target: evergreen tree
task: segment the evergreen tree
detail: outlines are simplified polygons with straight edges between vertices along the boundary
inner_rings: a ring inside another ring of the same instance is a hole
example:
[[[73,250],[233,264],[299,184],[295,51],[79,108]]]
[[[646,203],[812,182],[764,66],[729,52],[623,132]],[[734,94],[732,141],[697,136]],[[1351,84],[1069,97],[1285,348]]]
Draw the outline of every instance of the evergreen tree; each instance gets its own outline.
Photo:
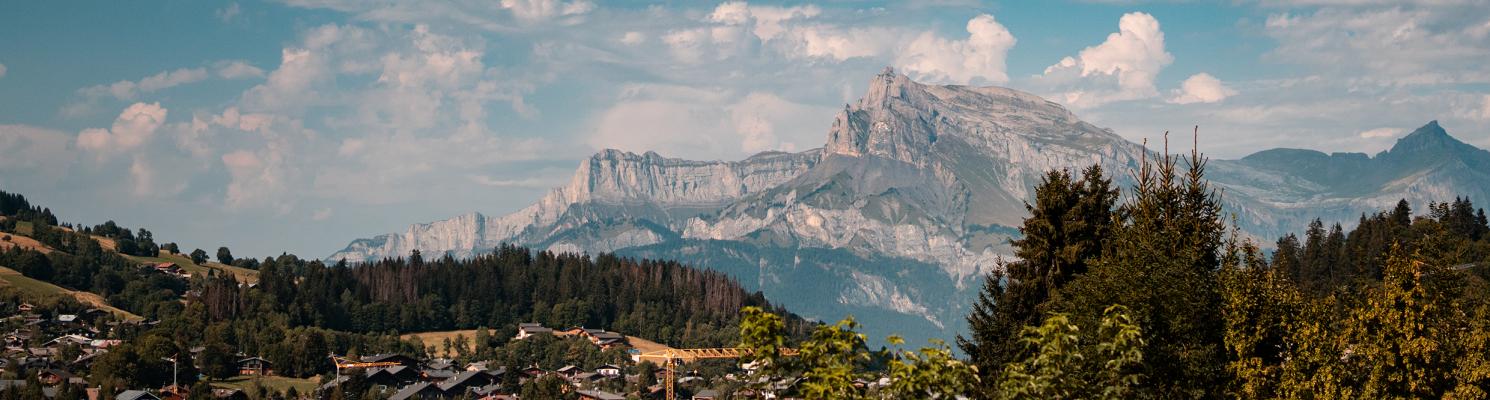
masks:
[[[1146,396],[1194,398],[1219,396],[1224,388],[1225,364],[1224,334],[1216,276],[1226,225],[1221,218],[1221,202],[1204,177],[1206,160],[1193,150],[1188,158],[1165,154],[1143,163],[1136,176],[1131,196],[1117,211],[1123,221],[1114,227],[1108,248],[1089,271],[1059,290],[1057,310],[1069,313],[1078,325],[1094,326],[1106,307],[1115,304],[1127,305],[1145,336],[1143,375],[1157,377],[1140,388]],[[1186,161],[1186,170],[1176,166],[1182,158]]]
[[[1007,274],[996,273],[989,276],[969,317],[970,337],[958,337],[958,343],[988,379],[1017,354],[1019,333],[1023,327],[1037,321],[1039,306],[1050,298],[1052,291],[1088,270],[1089,263],[1102,255],[1103,240],[1111,234],[1114,220],[1111,214],[1119,194],[1099,166],[1094,165],[1084,170],[1080,179],[1076,179],[1066,170],[1050,171],[1035,190],[1035,204],[1025,204],[1031,215],[1025,219],[1020,229],[1024,236],[1012,243],[1019,260],[1006,264]]]

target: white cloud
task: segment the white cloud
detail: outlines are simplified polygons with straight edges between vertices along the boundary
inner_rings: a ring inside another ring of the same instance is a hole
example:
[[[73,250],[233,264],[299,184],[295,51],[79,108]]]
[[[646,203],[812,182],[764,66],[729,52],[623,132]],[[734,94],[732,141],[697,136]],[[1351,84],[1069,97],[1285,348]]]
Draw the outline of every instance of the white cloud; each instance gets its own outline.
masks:
[[[110,129],[96,128],[91,128],[81,131],[77,140],[78,147],[83,149],[100,153],[123,152],[135,149],[144,144],[164,122],[168,111],[157,103],[134,103],[121,112]]]
[[[2,78],[6,75],[7,71],[7,67],[3,64],[0,64],[0,78]]]
[[[918,30],[892,26],[872,26],[858,27],[815,21],[824,12],[816,6],[783,7],[750,5],[743,2],[727,2],[716,7],[703,21],[703,26],[671,30],[660,37],[676,61],[688,64],[723,61],[766,51],[794,60],[843,62],[863,58],[876,58],[899,67],[914,79],[936,83],[1007,83],[1006,54],[1018,40],[990,14],[974,16],[966,24],[967,38],[945,38],[930,30]]]
[[[978,82],[1003,83],[1008,81],[1005,62],[1007,53],[1017,42],[1014,36],[991,15],[983,14],[968,21],[966,28],[970,36],[965,40],[949,40],[941,38],[930,32],[924,32],[896,53],[895,63],[914,78],[936,82],[973,83]]]
[[[666,85],[633,85],[625,89],[614,105],[601,113],[594,125],[594,132],[586,141],[595,150],[612,148],[636,152],[655,151],[665,155],[705,159],[738,159],[758,152],[771,150],[796,151],[821,145],[824,130],[824,116],[831,115],[832,107],[818,107],[794,102],[770,93],[752,92],[737,94]]]
[[[1180,88],[1174,90],[1168,102],[1179,104],[1204,103],[1216,103],[1236,94],[1235,90],[1225,85],[1222,81],[1207,73],[1198,73],[1183,81]]]
[[[240,79],[265,77],[265,72],[261,69],[241,60],[232,60],[230,61],[223,61],[216,63],[214,67],[218,76],[224,79]]]
[[[1426,4],[1417,6],[1396,4],[1389,7],[1359,7],[1323,8],[1305,13],[1284,12],[1271,15],[1266,20],[1263,32],[1277,40],[1278,46],[1267,55],[1271,59],[1316,67],[1342,80],[1375,85],[1420,85],[1482,83],[1490,82],[1490,70],[1484,69],[1483,56],[1490,53],[1490,9],[1483,7],[1461,7],[1452,5]]]
[[[52,180],[67,176],[68,168],[75,158],[69,146],[73,139],[71,135],[55,130],[24,125],[0,125],[0,171],[7,172],[0,175],[0,186],[13,183],[11,179],[29,178],[33,179]]]
[[[530,21],[544,20],[559,17],[581,15],[589,12],[595,8],[595,4],[584,0],[563,1],[559,0],[501,0],[501,6],[510,11],[519,19]]]
[[[111,96],[120,100],[133,100],[141,93],[149,93],[185,84],[194,83],[204,80],[209,76],[204,68],[182,68],[176,70],[164,71],[137,81],[119,81],[112,84],[93,86],[79,90],[84,96],[94,99],[105,96]]]
[[[1402,130],[1397,128],[1383,127],[1363,131],[1357,134],[1359,137],[1367,139],[1386,138],[1394,137],[1402,132]]]
[[[1090,107],[1112,102],[1152,97],[1158,95],[1155,79],[1159,72],[1173,61],[1173,56],[1165,50],[1165,39],[1159,23],[1154,17],[1145,13],[1136,12],[1123,15],[1120,19],[1118,32],[1110,34],[1103,43],[1083,49],[1077,56],[1064,58],[1058,63],[1046,68],[1040,80],[1059,88],[1059,98],[1072,107]]]
[[[640,44],[646,41],[646,35],[640,32],[634,31],[630,31],[623,34],[619,41],[624,44],[629,45],[635,45]]]

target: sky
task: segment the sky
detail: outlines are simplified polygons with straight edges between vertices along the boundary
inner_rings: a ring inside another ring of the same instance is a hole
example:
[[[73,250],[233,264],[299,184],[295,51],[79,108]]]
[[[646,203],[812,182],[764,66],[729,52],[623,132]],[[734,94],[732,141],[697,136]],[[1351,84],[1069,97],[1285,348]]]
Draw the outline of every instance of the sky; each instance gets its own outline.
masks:
[[[189,248],[231,247],[238,256],[264,257],[286,252],[319,259],[353,240],[474,211],[496,216],[518,210],[567,180],[580,160],[603,148],[656,152],[673,158],[735,160],[765,150],[801,151],[821,146],[835,111],[860,97],[870,79],[887,66],[927,83],[1003,86],[1028,91],[1065,105],[1083,119],[1136,141],[1200,127],[1200,149],[1215,158],[1235,158],[1273,147],[1376,153],[1416,127],[1437,119],[1452,135],[1479,147],[1490,147],[1490,8],[1478,0],[1375,1],[1371,0],[1099,1],[983,1],[619,2],[588,0],[376,1],[315,0],[211,2],[7,2],[0,6],[0,190],[21,193],[73,222],[92,225],[111,219]]]

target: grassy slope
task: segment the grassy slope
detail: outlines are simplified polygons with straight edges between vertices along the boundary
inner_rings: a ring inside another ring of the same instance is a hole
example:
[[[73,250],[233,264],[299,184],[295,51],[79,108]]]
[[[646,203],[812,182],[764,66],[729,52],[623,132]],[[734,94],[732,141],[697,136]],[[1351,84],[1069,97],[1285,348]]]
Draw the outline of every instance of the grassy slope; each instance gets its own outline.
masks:
[[[41,297],[54,296],[66,296],[71,297],[82,303],[91,305],[111,312],[129,319],[144,319],[139,316],[111,306],[100,296],[93,293],[69,290],[52,284],[27,277],[12,269],[0,267],[0,284],[14,287],[33,296]]]
[[[450,355],[443,354],[443,339],[448,338],[453,341],[457,335],[463,335],[470,341],[474,339],[476,330],[435,331],[418,333],[404,334],[400,338],[404,340],[417,339],[426,347],[432,347],[436,350],[434,353],[442,357],[453,357]],[[645,339],[633,336],[627,336],[628,340],[632,347],[642,352],[648,352],[668,349],[668,346]]]
[[[189,258],[181,254],[173,254],[162,251],[158,257],[125,256],[132,260],[143,263],[152,263],[173,262],[195,276],[204,275],[210,270],[216,270],[233,274],[238,281],[248,283],[258,283],[258,271],[232,266],[210,261],[201,265],[193,264]]]

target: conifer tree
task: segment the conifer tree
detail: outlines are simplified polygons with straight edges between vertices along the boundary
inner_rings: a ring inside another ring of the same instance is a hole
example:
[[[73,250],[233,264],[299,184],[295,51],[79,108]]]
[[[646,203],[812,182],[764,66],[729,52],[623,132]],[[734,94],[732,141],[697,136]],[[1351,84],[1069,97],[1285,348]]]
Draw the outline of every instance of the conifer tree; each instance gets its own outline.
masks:
[[[958,344],[987,379],[1001,370],[1003,364],[1012,360],[1019,350],[1019,334],[1023,327],[1037,322],[1040,305],[1048,300],[1052,291],[1064,285],[1074,277],[1087,271],[1089,263],[1101,255],[1104,247],[1103,240],[1111,234],[1113,222],[1112,212],[1118,193],[1099,165],[1093,165],[1084,170],[1079,181],[1067,170],[1056,170],[1048,172],[1035,192],[1035,204],[1025,204],[1031,215],[1020,226],[1023,237],[1012,242],[1017,260],[1006,265],[1007,273],[994,273],[987,278],[969,319],[970,337],[958,337]]]
[[[1059,291],[1057,310],[1068,313],[1082,325],[1092,325],[1105,308],[1116,303],[1131,307],[1133,320],[1139,323],[1145,338],[1143,374],[1157,378],[1140,389],[1148,396],[1193,398],[1219,396],[1224,385],[1223,327],[1216,276],[1226,223],[1222,220],[1220,198],[1204,178],[1206,160],[1195,150],[1186,158],[1165,153],[1143,163],[1134,174],[1135,185],[1130,198],[1116,210],[1123,220],[1114,227],[1110,245],[1090,270]],[[1183,170],[1177,165],[1182,159],[1187,163]]]

